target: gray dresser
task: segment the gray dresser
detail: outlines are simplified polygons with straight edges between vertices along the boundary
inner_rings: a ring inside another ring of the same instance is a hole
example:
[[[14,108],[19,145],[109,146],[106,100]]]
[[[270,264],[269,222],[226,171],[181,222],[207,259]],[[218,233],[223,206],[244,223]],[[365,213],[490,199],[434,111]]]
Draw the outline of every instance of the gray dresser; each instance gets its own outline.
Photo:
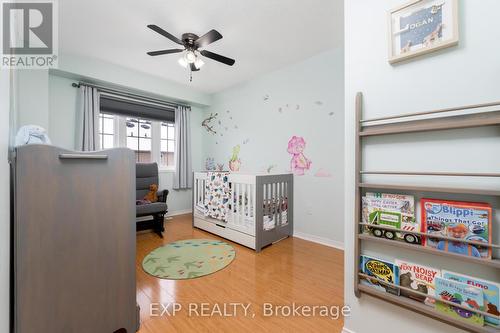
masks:
[[[137,331],[138,323],[136,301],[135,255],[135,160],[133,152],[127,149],[115,149],[98,152],[73,152],[46,145],[28,145],[17,148],[14,170],[13,269],[13,323],[15,333],[129,333]]]

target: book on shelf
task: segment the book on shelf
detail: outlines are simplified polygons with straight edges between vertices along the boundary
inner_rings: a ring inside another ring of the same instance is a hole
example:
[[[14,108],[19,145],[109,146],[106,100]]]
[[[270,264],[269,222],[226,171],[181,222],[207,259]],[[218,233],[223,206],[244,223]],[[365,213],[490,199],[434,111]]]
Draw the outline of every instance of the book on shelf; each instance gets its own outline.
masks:
[[[486,245],[491,244],[491,225],[492,209],[490,205],[485,203],[478,203],[431,199],[424,198],[421,201],[422,232],[432,235],[432,234],[450,237],[460,240],[482,242]],[[426,236],[423,240],[423,245],[436,249],[449,252],[486,259],[491,259],[491,247],[474,245],[458,241],[447,240]]]
[[[443,270],[442,274],[444,279],[452,280],[460,282],[476,287],[483,289],[483,302],[484,304],[483,311],[489,313],[496,316],[500,315],[499,309],[500,307],[500,284],[482,279],[448,271]],[[484,321],[492,325],[497,327],[500,325],[500,321],[497,318],[485,316]]]
[[[480,288],[460,282],[439,277],[435,278],[436,294],[438,298],[470,309],[479,310],[483,309],[484,301],[483,290]],[[436,304],[435,307],[438,312],[441,312],[450,317],[460,321],[479,326],[484,326],[484,319],[483,315],[441,302],[440,300],[436,300]]]
[[[441,271],[437,269],[422,265],[396,259],[395,262],[399,271],[399,285],[430,296],[435,296],[435,279],[441,276]],[[435,302],[433,298],[424,296],[402,289],[400,291],[400,295],[422,302],[430,306],[434,306]]]
[[[381,280],[394,284],[399,285],[398,275],[398,267],[393,263],[376,258],[371,257],[362,255],[360,260],[361,268],[361,272],[368,276],[372,276]],[[399,288],[383,284],[378,281],[374,279],[366,278],[362,277],[360,280],[361,284],[370,286],[381,291],[387,292],[392,294],[399,295]]]
[[[363,226],[363,233],[374,235],[378,237],[384,236],[389,239],[402,240],[412,243],[420,243],[420,236],[411,233],[411,231],[420,231],[420,224],[415,218],[415,203],[414,196],[401,194],[396,194],[367,192],[362,198],[362,222],[374,225],[372,226]],[[385,229],[377,229],[375,225],[404,230],[392,232]]]

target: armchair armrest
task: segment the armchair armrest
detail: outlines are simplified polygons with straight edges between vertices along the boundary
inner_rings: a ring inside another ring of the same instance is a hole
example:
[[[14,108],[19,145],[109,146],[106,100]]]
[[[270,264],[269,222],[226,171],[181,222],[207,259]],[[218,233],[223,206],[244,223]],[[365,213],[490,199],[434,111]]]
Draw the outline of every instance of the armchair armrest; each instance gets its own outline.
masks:
[[[158,201],[166,203],[169,192],[169,190],[165,190],[167,189],[160,191],[158,191],[157,195],[158,197]]]

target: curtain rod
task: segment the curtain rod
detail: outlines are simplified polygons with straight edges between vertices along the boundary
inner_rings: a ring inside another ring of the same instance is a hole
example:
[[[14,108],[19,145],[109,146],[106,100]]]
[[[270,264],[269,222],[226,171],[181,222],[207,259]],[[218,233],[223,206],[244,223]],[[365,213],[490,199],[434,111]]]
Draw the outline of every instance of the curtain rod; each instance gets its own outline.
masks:
[[[96,88],[100,91],[112,94],[119,96],[132,98],[143,101],[148,102],[154,102],[158,104],[162,104],[166,106],[175,107],[179,106],[190,107],[190,105],[183,104],[179,103],[170,102],[156,98],[151,97],[130,92],[119,90],[98,85],[84,82],[80,82],[76,83],[72,83],[72,87],[76,88],[82,86],[87,86]]]

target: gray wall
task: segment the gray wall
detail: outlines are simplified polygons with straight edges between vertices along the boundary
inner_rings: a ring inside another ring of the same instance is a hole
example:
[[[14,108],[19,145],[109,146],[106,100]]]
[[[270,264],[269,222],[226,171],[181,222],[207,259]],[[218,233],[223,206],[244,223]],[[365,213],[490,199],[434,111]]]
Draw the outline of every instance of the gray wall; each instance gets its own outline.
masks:
[[[287,151],[288,140],[294,135],[303,137],[306,141],[305,156],[312,161],[312,166],[304,176],[295,176],[295,226],[294,231],[297,236],[334,246],[343,247],[344,224],[343,219],[343,172],[344,134],[343,49],[334,49],[298,63],[267,74],[214,95],[213,104],[207,111],[207,116],[211,113],[218,114],[217,119],[212,122],[217,136],[204,131],[205,143],[204,158],[212,157],[227,168],[234,146],[240,145],[241,172],[266,172],[267,167],[274,166],[271,172],[289,172],[291,156]],[[331,174],[331,177],[318,177],[317,173],[321,170]]]
[[[418,326],[418,332],[459,332],[449,326],[364,295],[359,301],[353,295],[354,171],[354,102],[356,92],[361,91],[364,95],[364,117],[368,118],[494,101],[500,100],[500,68],[498,43],[487,42],[500,39],[500,23],[497,19],[500,3],[495,0],[471,1],[460,1],[460,46],[393,66],[387,63],[387,11],[408,1],[404,0],[379,1],[365,0],[345,0],[345,11],[346,124],[346,192],[345,211],[346,217],[345,302],[352,307],[352,316],[345,321],[345,327],[356,333],[373,332],[373,323],[384,322],[384,332],[416,332]],[[484,128],[480,129],[448,131],[432,133],[401,135],[369,139],[365,144],[364,169],[398,170],[496,172],[500,166],[500,155],[495,153],[500,145],[499,128]],[[499,272],[482,266],[464,264],[458,260],[439,258],[393,248],[370,244],[364,247],[364,252],[391,260],[395,257],[497,281]],[[418,184],[445,184],[499,189],[500,182],[489,179],[476,179],[471,183],[462,178],[440,179],[370,177],[369,181],[388,181]],[[494,198],[423,194],[418,195],[475,201],[487,201],[499,208],[499,202]],[[500,233],[500,226],[497,209],[494,213],[493,240],[498,244]]]

